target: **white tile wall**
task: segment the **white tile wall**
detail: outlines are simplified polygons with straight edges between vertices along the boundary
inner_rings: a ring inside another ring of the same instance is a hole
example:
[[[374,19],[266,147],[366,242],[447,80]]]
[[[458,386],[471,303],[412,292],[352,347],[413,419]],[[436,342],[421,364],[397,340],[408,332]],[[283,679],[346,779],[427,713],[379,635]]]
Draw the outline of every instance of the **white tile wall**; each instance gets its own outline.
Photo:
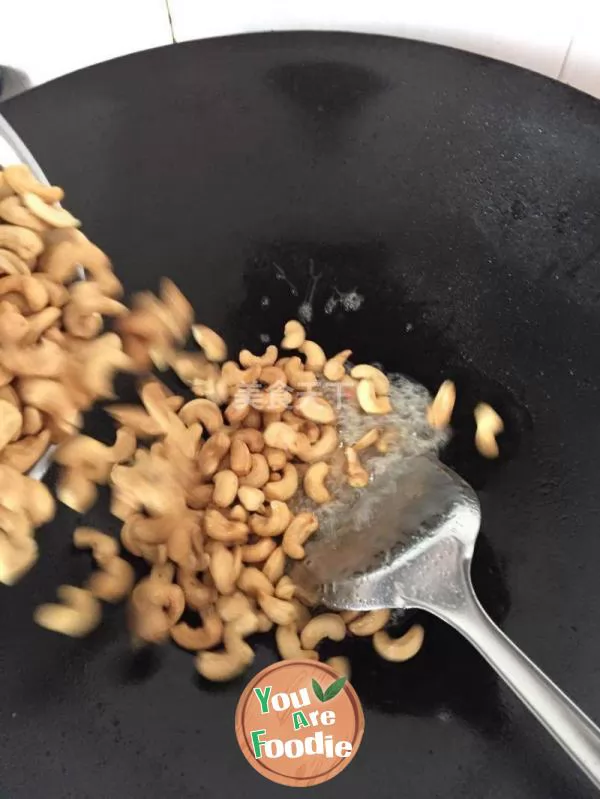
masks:
[[[0,63],[22,70],[34,85],[96,62],[139,50],[178,41],[243,32],[284,29],[332,29],[384,33],[445,44],[505,60],[560,79],[600,98],[600,0],[405,0],[45,0],[0,0]]]
[[[27,74],[34,85],[88,65],[136,51],[171,43],[172,37],[165,0],[0,0],[0,64],[18,69]]]
[[[403,36],[444,44],[480,53],[521,65],[553,77],[558,77],[575,27],[578,14],[583,4],[600,0],[574,0],[567,2],[552,0],[415,0],[295,0],[220,0],[219,4],[201,0],[168,0],[176,41],[241,32],[280,29],[334,29],[371,32]]]

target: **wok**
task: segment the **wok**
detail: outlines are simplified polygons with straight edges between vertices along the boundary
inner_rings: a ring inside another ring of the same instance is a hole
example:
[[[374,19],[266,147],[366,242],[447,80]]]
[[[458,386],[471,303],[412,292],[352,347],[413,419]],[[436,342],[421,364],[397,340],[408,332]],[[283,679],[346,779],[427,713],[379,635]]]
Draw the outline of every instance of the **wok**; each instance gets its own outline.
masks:
[[[388,370],[405,372],[434,390],[443,377],[458,382],[457,433],[445,456],[479,491],[485,524],[475,560],[475,586],[488,610],[559,685],[597,721],[600,717],[598,604],[600,440],[600,107],[597,102],[553,81],[510,66],[449,49],[384,37],[328,33],[277,33],[196,42],[134,55],[66,76],[3,104],[1,110],[34,152],[50,178],[65,187],[69,206],[85,221],[87,234],[110,253],[128,291],[157,287],[159,276],[169,274],[194,302],[200,320],[224,332],[232,347],[257,349],[302,307],[312,313],[310,334],[331,353],[350,346],[357,360],[380,361]],[[271,797],[282,792],[248,767],[234,740],[234,709],[247,678],[219,687],[197,679],[190,656],[174,647],[134,656],[129,649],[122,608],[110,609],[101,628],[84,641],[67,640],[32,625],[33,606],[52,599],[57,584],[84,580],[90,564],[69,545],[77,517],[62,507],[55,521],[40,533],[41,562],[17,587],[0,591],[0,793],[10,799],[138,797]],[[354,685],[365,707],[366,733],[356,759],[337,779],[310,790],[317,797],[389,796],[535,799],[592,797],[593,790],[476,654],[451,631],[426,618],[427,638],[423,653],[406,665],[383,664],[364,641],[350,642]],[[473,452],[471,411],[478,400],[490,401],[507,423],[499,462],[486,463]],[[117,531],[103,502],[85,517],[84,523]],[[269,637],[259,638],[253,672],[276,658]]]

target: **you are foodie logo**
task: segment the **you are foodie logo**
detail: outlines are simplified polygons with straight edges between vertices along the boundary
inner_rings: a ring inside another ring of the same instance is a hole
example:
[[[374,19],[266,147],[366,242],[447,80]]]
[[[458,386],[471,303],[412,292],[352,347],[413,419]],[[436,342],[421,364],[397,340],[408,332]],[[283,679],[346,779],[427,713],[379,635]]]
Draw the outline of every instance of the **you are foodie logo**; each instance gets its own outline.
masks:
[[[356,754],[364,731],[364,716],[356,693],[345,677],[340,677],[327,664],[304,660],[278,662],[263,670],[251,680],[240,698],[236,713],[236,737],[245,757],[258,772],[272,781],[289,786],[306,787],[327,781],[344,769]]]

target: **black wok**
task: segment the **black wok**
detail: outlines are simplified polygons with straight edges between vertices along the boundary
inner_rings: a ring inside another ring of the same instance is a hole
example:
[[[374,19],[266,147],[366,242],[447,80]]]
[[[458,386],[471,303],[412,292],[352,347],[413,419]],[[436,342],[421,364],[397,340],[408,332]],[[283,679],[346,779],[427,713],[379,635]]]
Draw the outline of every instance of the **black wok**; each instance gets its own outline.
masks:
[[[111,254],[128,291],[155,286],[168,273],[194,301],[199,318],[224,332],[233,347],[260,348],[262,335],[278,339],[282,323],[309,300],[314,314],[309,332],[331,352],[350,346],[357,360],[377,360],[434,388],[442,377],[453,377],[459,386],[458,432],[446,456],[480,492],[485,529],[476,554],[476,587],[486,606],[516,642],[596,720],[600,718],[598,597],[600,444],[600,105],[565,86],[516,68],[448,49],[372,36],[298,33],[260,35],[191,43],[135,55],[75,73],[6,102],[1,108],[51,177],[66,188],[68,204],[86,223],[86,232]],[[104,625],[85,641],[64,640],[32,625],[33,606],[53,597],[56,584],[84,579],[90,564],[69,545],[76,516],[64,509],[40,536],[41,562],[17,587],[0,590],[0,795],[13,799],[139,797],[274,797],[284,790],[265,781],[248,766],[235,743],[233,716],[245,679],[226,687],[210,686],[195,677],[191,657],[173,647],[134,658],[129,650],[122,608],[107,613]],[[468,645],[428,618],[426,648],[407,665],[384,664],[361,642],[350,645],[354,685],[365,706],[365,739],[352,765],[332,782],[311,790],[315,796],[510,799],[589,798],[593,790]],[[507,422],[499,463],[485,463],[473,453],[471,411],[478,400],[490,400]],[[115,531],[115,524],[101,503],[84,522]],[[275,659],[271,642],[260,640],[254,671]]]

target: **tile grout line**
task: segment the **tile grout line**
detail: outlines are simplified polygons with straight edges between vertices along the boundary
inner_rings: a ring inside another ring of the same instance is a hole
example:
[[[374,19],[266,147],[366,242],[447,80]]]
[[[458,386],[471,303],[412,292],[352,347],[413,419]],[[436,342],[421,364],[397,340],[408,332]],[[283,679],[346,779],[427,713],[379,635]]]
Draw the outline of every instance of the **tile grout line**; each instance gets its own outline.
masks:
[[[167,13],[168,21],[171,34],[172,43],[177,43],[176,40],[173,26],[173,22],[171,12],[169,0],[165,0],[165,5]]]

